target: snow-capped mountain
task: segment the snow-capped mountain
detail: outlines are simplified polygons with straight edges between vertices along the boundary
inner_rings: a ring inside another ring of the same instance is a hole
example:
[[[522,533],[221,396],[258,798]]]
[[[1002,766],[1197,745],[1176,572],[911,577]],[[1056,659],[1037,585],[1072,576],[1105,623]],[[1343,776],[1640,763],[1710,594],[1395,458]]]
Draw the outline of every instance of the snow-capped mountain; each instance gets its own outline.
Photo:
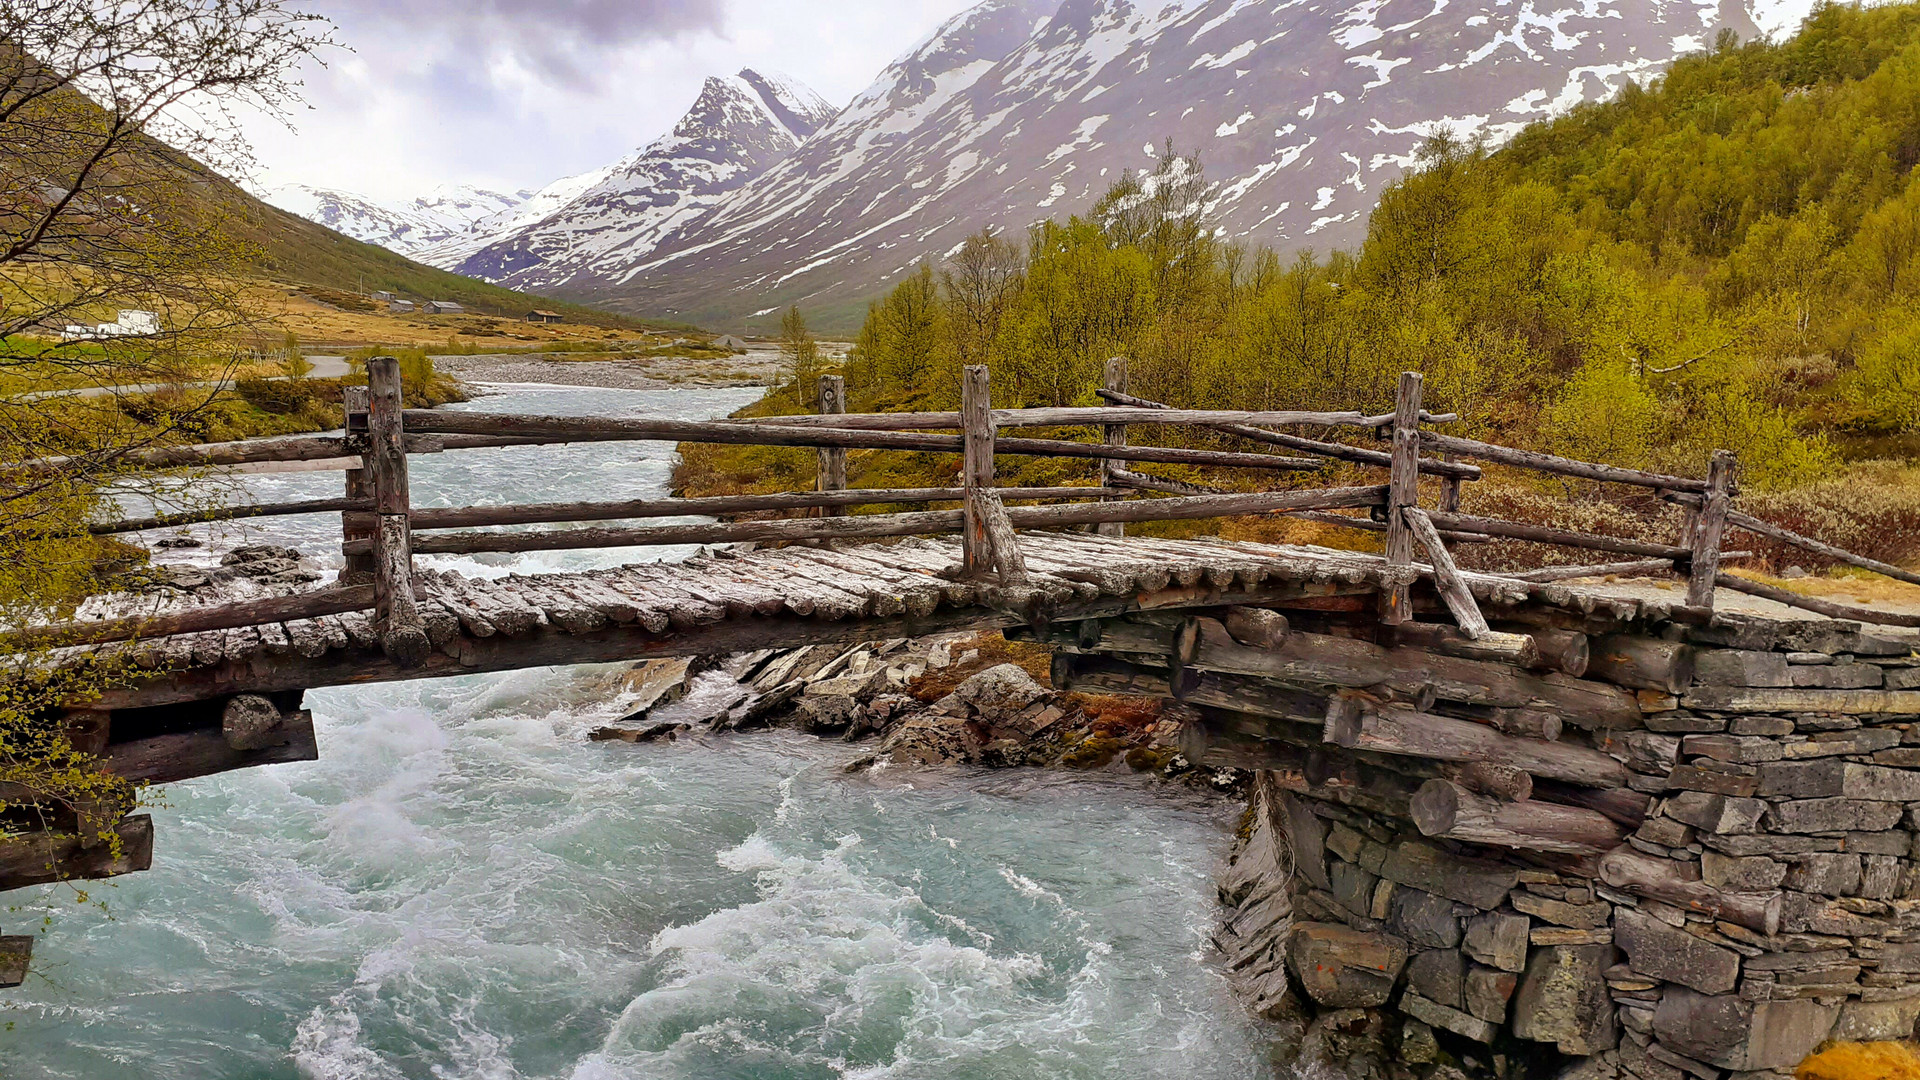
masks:
[[[442,185],[428,194],[403,203],[384,203],[352,192],[295,184],[273,188],[261,194],[265,201],[364,242],[375,244],[409,257],[419,257],[428,250],[472,229],[477,222],[495,218],[524,204],[534,192],[503,193],[464,185]]]
[[[491,280],[511,279],[519,287],[538,287],[579,278],[597,279],[616,273],[646,257],[664,235],[701,216],[720,199],[785,157],[834,115],[834,109],[813,92],[789,77],[744,69],[734,76],[708,77],[697,100],[671,131],[606,169],[561,181],[533,197],[505,223],[496,219],[475,228],[475,234],[488,233],[483,243],[453,242],[429,253],[428,261]],[[464,244],[466,254],[450,258]]]
[[[1017,230],[1038,219],[1084,211],[1123,170],[1145,168],[1168,136],[1182,152],[1197,150],[1216,189],[1213,211],[1230,235],[1281,249],[1355,244],[1383,185],[1400,175],[1424,136],[1437,126],[1497,140],[1534,121],[1654,75],[1679,54],[1704,48],[1724,26],[1745,37],[1795,24],[1794,0],[1074,0],[988,0],[956,17],[884,71],[866,92],[796,149],[755,177],[745,165],[726,174],[739,186],[721,198],[655,200],[652,185],[685,185],[687,174],[632,172],[585,195],[551,221],[568,223],[462,269],[632,310],[724,323],[771,305],[846,305],[887,285],[924,256],[940,256],[987,224]]]

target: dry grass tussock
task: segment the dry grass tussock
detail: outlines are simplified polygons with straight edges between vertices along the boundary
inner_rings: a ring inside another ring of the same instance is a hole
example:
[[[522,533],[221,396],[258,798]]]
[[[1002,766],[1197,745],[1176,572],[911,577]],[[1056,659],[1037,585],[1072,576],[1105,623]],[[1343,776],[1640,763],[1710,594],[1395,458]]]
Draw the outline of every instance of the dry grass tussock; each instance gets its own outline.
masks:
[[[1891,1042],[1837,1044],[1823,1050],[1803,1062],[1795,1072],[1796,1080],[1920,1080],[1920,1048],[1911,1043]]]

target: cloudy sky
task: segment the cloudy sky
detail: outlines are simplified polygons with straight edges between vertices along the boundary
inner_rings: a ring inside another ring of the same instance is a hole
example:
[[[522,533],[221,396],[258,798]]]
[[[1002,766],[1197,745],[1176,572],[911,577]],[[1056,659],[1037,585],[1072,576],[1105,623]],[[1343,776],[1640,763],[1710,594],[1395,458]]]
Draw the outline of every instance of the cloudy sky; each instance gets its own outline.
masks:
[[[249,125],[264,187],[297,182],[361,192],[384,200],[407,199],[445,182],[466,182],[508,189],[529,188],[609,162],[667,130],[696,97],[705,76],[761,66],[792,74],[834,104],[843,106],[885,66],[972,0],[309,0],[305,6],[336,21],[338,39],[347,47],[305,73],[307,107],[293,115],[294,131],[264,120]]]

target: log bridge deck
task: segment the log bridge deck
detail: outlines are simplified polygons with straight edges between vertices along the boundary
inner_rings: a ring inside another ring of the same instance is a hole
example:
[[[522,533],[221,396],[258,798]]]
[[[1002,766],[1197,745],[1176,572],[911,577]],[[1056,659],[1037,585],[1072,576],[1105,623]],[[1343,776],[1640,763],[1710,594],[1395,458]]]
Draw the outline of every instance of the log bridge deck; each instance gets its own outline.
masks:
[[[1193,707],[1194,755],[1271,764],[1277,751],[1265,725],[1323,724],[1328,748],[1456,762],[1430,778],[1453,786],[1424,805],[1422,827],[1448,837],[1472,811],[1544,850],[1586,852],[1619,835],[1601,791],[1624,775],[1587,732],[1639,728],[1644,713],[1671,708],[1689,673],[1673,627],[1738,636],[1739,619],[1713,612],[1715,587],[1754,593],[1828,616],[1910,627],[1920,619],[1797,596],[1720,572],[1723,534],[1737,528],[1913,583],[1920,577],[1734,512],[1734,459],[1718,452],[1701,480],[1524,452],[1422,430],[1453,419],[1420,410],[1421,376],[1404,375],[1394,414],[1172,410],[1128,394],[1124,364],[1108,363],[1104,408],[991,410],[985,368],[966,369],[959,413],[845,414],[838,376],[821,380],[821,415],[699,422],[402,411],[397,363],[381,357],[368,363],[370,388],[349,397],[347,436],[146,451],[130,463],[159,468],[286,462],[345,470],[342,498],[178,513],[90,526],[95,534],[132,533],[201,521],[338,511],[346,568],[332,585],[235,604],[176,604],[140,614],[14,631],[54,665],[107,664],[117,675],[103,695],[57,712],[72,742],[121,777],[155,783],[317,756],[306,689],[543,666],[693,655],[997,628],[1056,644],[1058,685],[1166,695]],[[430,509],[410,505],[408,454],[619,438],[814,447],[820,460],[815,491],[724,498]],[[1460,513],[1460,488],[1482,474],[1466,459],[1651,490],[1685,508],[1686,529],[1673,543],[1602,536]],[[145,869],[151,860],[151,820],[87,807],[46,806],[36,828],[0,842],[0,889]],[[483,580],[415,567],[415,555],[744,542],[791,546],[716,549],[682,562]],[[1283,514],[1385,537],[1385,552],[1125,536],[1127,522]],[[904,449],[958,454],[956,488],[847,490],[849,449]],[[1636,561],[1493,575],[1460,570],[1448,548],[1508,538],[1634,557]],[[1241,476],[1386,468],[1387,484],[1223,492],[1134,470],[1153,462],[1233,469]],[[1089,458],[1099,471],[1088,487],[994,487],[996,454]],[[1621,572],[1678,574],[1688,582],[1684,600],[1632,600],[1560,583],[1568,578]],[[1258,452],[1129,445],[1128,426],[1175,424],[1263,448]],[[1540,805],[1602,807],[1543,819],[1483,804],[1532,794],[1531,777],[1577,792]],[[636,526],[632,520],[799,509],[815,517]],[[1390,432],[1390,451],[1276,430],[1286,427]],[[1096,427],[1101,442],[1001,437],[1013,426]],[[846,516],[849,506],[958,503],[957,509]],[[621,525],[521,531],[449,531],[587,521]],[[0,938],[0,984],[8,980],[8,941]]]

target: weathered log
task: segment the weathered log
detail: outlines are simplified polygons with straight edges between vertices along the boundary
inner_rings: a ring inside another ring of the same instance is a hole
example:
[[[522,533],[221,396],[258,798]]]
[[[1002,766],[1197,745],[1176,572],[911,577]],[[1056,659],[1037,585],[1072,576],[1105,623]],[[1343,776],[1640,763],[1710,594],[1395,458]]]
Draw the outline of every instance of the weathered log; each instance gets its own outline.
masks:
[[[963,526],[963,510],[869,515],[839,519],[802,519],[671,526],[565,530],[513,533],[456,533],[417,537],[413,549],[420,553],[507,552],[585,548],[914,535],[957,531]],[[1215,517],[1269,512],[1307,505],[1338,506],[1368,505],[1378,500],[1381,488],[1369,487],[1199,496],[1083,506],[1061,505],[1006,508],[1009,520],[1016,528],[1045,528],[1110,521],[1130,522]],[[341,549],[349,555],[364,550],[363,543],[348,543]]]
[[[826,448],[817,451],[817,467],[816,492],[830,492],[844,490],[847,485],[847,451],[842,448]],[[846,408],[844,376],[839,375],[820,375],[817,384],[817,397],[819,414],[824,416],[845,414]],[[821,516],[838,516],[844,512],[841,508],[824,507]]]
[[[1533,797],[1569,805],[1582,807],[1599,812],[1629,829],[1637,829],[1644,821],[1652,800],[1651,796],[1628,788],[1593,788],[1546,779],[1535,779]]]
[[[111,734],[111,712],[107,710],[80,708],[71,708],[62,710],[60,719],[69,743],[76,752],[97,757],[104,753]]]
[[[263,736],[253,748],[235,748],[220,728],[199,728],[113,744],[101,763],[107,771],[134,782],[169,783],[236,769],[289,762],[315,760],[319,754],[310,710],[300,710],[280,717],[270,736]]]
[[[1578,678],[1586,674],[1590,665],[1591,649],[1588,635],[1579,631],[1548,627],[1529,630],[1543,663],[1568,675]]]
[[[1715,579],[1719,571],[1722,541],[1731,497],[1735,460],[1730,451],[1716,450],[1712,456],[1706,490],[1699,514],[1693,528],[1690,563],[1687,569],[1688,583],[1686,603],[1689,607],[1712,607]]]
[[[820,428],[788,422],[818,418],[780,416],[781,423],[587,418],[408,410],[404,419],[410,431],[452,434],[531,437],[561,441],[676,441],[752,445],[884,449],[962,453],[965,436],[928,434],[905,431]],[[1320,469],[1320,461],[1272,455],[1146,446],[1111,446],[1046,439],[1005,438],[996,440],[996,453],[1031,456],[1087,458],[1298,471]]]
[[[1419,419],[1423,377],[1417,372],[1403,372],[1399,380],[1392,440],[1384,556],[1389,566],[1408,566],[1412,560],[1414,536],[1404,510],[1418,505],[1420,428]],[[1410,587],[1407,583],[1398,582],[1388,585],[1381,598],[1380,622],[1391,625],[1412,621],[1414,616]]]
[[[370,387],[343,387],[342,396],[345,430],[351,435],[364,435],[369,427]],[[368,512],[375,509],[371,475],[365,468],[352,468],[343,473],[343,494],[345,498],[366,500]],[[372,539],[376,532],[373,514],[343,511],[341,520],[342,540],[348,542],[359,539]],[[369,554],[345,557],[341,575],[343,579],[350,575],[374,575],[375,559]]]
[[[1716,586],[1770,600],[1835,618],[1902,627],[1920,627],[1920,616],[1882,611],[1816,598],[1721,572],[1715,576]]]
[[[77,833],[43,831],[11,834],[0,839],[0,891],[59,881],[99,879],[149,869],[152,859],[153,828],[151,816],[142,814],[121,819],[114,827],[117,843],[83,847]]]
[[[1862,556],[1766,522],[1743,513],[1729,509],[1726,518],[1727,524],[1761,535],[1770,537],[1832,559],[1908,583],[1920,584],[1920,574],[1899,567]],[[1722,558],[1731,557],[1732,553],[1726,553]]]
[[[1479,795],[1448,779],[1432,779],[1421,786],[1411,800],[1411,818],[1424,835],[1523,850],[1554,852],[1577,855],[1600,855],[1620,844],[1622,828],[1598,812],[1543,802],[1512,802]]]
[[[28,972],[34,940],[31,935],[0,936],[0,988],[12,988],[23,984]]]
[[[1361,640],[1295,631],[1279,649],[1251,649],[1224,635],[1201,634],[1187,663],[1194,667],[1307,685],[1328,685],[1361,688],[1383,684],[1408,693],[1430,684],[1442,699],[1502,707],[1546,707],[1582,727],[1638,727],[1642,714],[1632,692],[1606,683],[1576,679],[1557,673],[1531,673],[1503,664],[1452,657],[1414,648],[1387,648]]]
[[[971,499],[978,503],[977,516],[984,524],[991,565],[1002,587],[1014,588],[1026,586],[1030,580],[1025,560],[1020,550],[1018,539],[1005,507],[990,489],[980,488],[970,493]]]
[[[1559,715],[1548,709],[1520,708],[1497,708],[1490,710],[1490,721],[1494,727],[1505,734],[1554,741],[1559,739],[1563,730],[1563,722]]]
[[[91,535],[108,535],[144,531],[198,523],[329,512],[361,511],[372,510],[372,499],[348,497],[222,507],[89,524],[86,531]]]
[[[1562,475],[1668,490],[1703,492],[1707,487],[1703,481],[1575,460],[1548,454],[1515,449],[1424,430],[1421,435],[1422,446],[1435,451]]]
[[[1614,888],[1639,896],[1667,903],[1769,935],[1778,934],[1784,895],[1780,892],[1740,893],[1722,891],[1700,880],[1698,863],[1679,861],[1646,854],[1629,847],[1621,847],[1605,855],[1600,862],[1601,879]]]
[[[1290,624],[1284,615],[1272,609],[1241,606],[1229,607],[1222,621],[1226,632],[1240,644],[1256,648],[1277,648],[1283,645],[1290,633]]]
[[[1307,438],[1245,425],[1229,424],[1207,424],[1213,429],[1236,437],[1302,451],[1341,460],[1385,468],[1390,465],[1391,455],[1385,452]],[[1481,476],[1480,468],[1471,464],[1453,463],[1423,458],[1419,464],[1422,474],[1443,476],[1453,480],[1465,479],[1478,480]],[[1168,405],[1137,397],[1109,388],[1095,392],[1113,404],[1155,409],[1168,409]]]
[[[379,516],[375,540],[375,625],[379,632],[383,649],[389,658],[404,667],[420,666],[430,646],[413,589],[411,537],[404,514],[383,514]]]
[[[1579,578],[1619,576],[1640,576],[1673,570],[1674,561],[1668,557],[1636,561],[1594,565],[1556,566],[1530,571],[1505,573],[1500,576],[1536,583],[1546,583]]]
[[[1155,478],[1143,476],[1121,468],[1116,460],[1102,459],[1099,463],[1102,486],[1131,486],[1138,487],[1155,482]],[[1102,380],[1109,391],[1124,392],[1129,384],[1127,362],[1124,357],[1114,356],[1105,361]],[[1109,423],[1102,426],[1102,442],[1115,447],[1128,444],[1127,426],[1123,423]],[[1125,523],[1105,522],[1096,526],[1096,532],[1102,536],[1120,537],[1126,534]],[[1155,487],[1147,486],[1145,490],[1156,490],[1179,495],[1188,495],[1210,493],[1196,487],[1192,490],[1168,490],[1168,486]],[[1131,484],[1122,483],[1123,479],[1135,482]]]
[[[1103,477],[1106,486],[1177,495],[1219,494],[1219,489],[1155,477],[1111,466],[1115,463],[1109,461],[1102,464],[1108,466]]]
[[[1406,506],[1400,510],[1414,538],[1427,553],[1433,572],[1434,585],[1454,617],[1462,635],[1469,639],[1482,639],[1492,632],[1445,545],[1427,514],[1416,506]]]
[[[1370,518],[1354,517],[1316,511],[1289,511],[1285,516],[1332,526],[1379,533],[1386,531],[1386,523],[1374,521]],[[1493,538],[1481,534],[1456,532],[1441,530],[1440,535],[1448,541],[1455,543],[1489,543]]]
[[[1691,685],[1695,664],[1695,650],[1685,643],[1625,634],[1610,634],[1591,641],[1587,675],[1623,686],[1660,691],[1669,694],[1679,694]]]
[[[961,478],[967,494],[963,509],[962,542],[964,570],[969,577],[981,577],[993,571],[992,539],[984,507],[974,496],[978,490],[992,485],[994,479],[996,430],[992,418],[989,372],[985,365],[968,365],[963,369],[961,418],[963,451]]]
[[[1117,424],[1205,425],[1234,424],[1273,426],[1370,426],[1362,413],[1342,412],[1153,409],[1130,406],[1106,407],[1038,407],[993,410],[993,422],[999,427],[1066,427]],[[845,414],[830,421],[811,416],[773,416],[724,421],[738,426],[775,425],[833,426],[850,429],[884,431],[953,429],[963,426],[962,417],[956,412],[923,411],[853,414]]]
[[[76,645],[156,638],[213,630],[259,625],[369,609],[375,605],[373,585],[331,588],[227,605],[192,609],[171,614],[61,624],[31,628],[20,633],[17,637],[29,644]]]
[[[1443,765],[1441,771],[1446,778],[1475,793],[1502,800],[1520,802],[1531,798],[1534,781],[1532,776],[1524,771],[1507,765],[1489,762],[1470,762]]]
[[[1408,710],[1363,708],[1359,725],[1328,732],[1341,737],[1327,740],[1349,748],[1445,761],[1486,761],[1509,765],[1537,776],[1597,787],[1625,786],[1628,773],[1623,765],[1599,751],[1577,745],[1510,736],[1482,724]]]
[[[387,656],[403,667],[420,665],[430,647],[414,595],[414,579],[409,521],[410,493],[402,425],[403,393],[397,359],[390,357],[374,357],[368,360],[369,402],[366,462],[378,517],[373,538],[375,603],[374,621]]]
[[[1469,515],[1434,513],[1428,515],[1436,527],[1549,544],[1656,557],[1669,560],[1691,558],[1691,550],[1675,546],[1629,540]]]
[[[413,529],[473,528],[489,526],[690,516],[720,516],[767,511],[871,505],[965,501],[965,488],[870,489],[626,501],[530,504],[449,508],[414,508],[409,515]],[[1111,488],[1070,486],[990,489],[1004,501],[1119,497],[1127,492]]]
[[[1488,630],[1476,639],[1463,634],[1459,629],[1438,624],[1409,622],[1386,628],[1383,634],[1396,646],[1429,649],[1445,655],[1504,663],[1529,668],[1540,666],[1541,658],[1532,635]]]

